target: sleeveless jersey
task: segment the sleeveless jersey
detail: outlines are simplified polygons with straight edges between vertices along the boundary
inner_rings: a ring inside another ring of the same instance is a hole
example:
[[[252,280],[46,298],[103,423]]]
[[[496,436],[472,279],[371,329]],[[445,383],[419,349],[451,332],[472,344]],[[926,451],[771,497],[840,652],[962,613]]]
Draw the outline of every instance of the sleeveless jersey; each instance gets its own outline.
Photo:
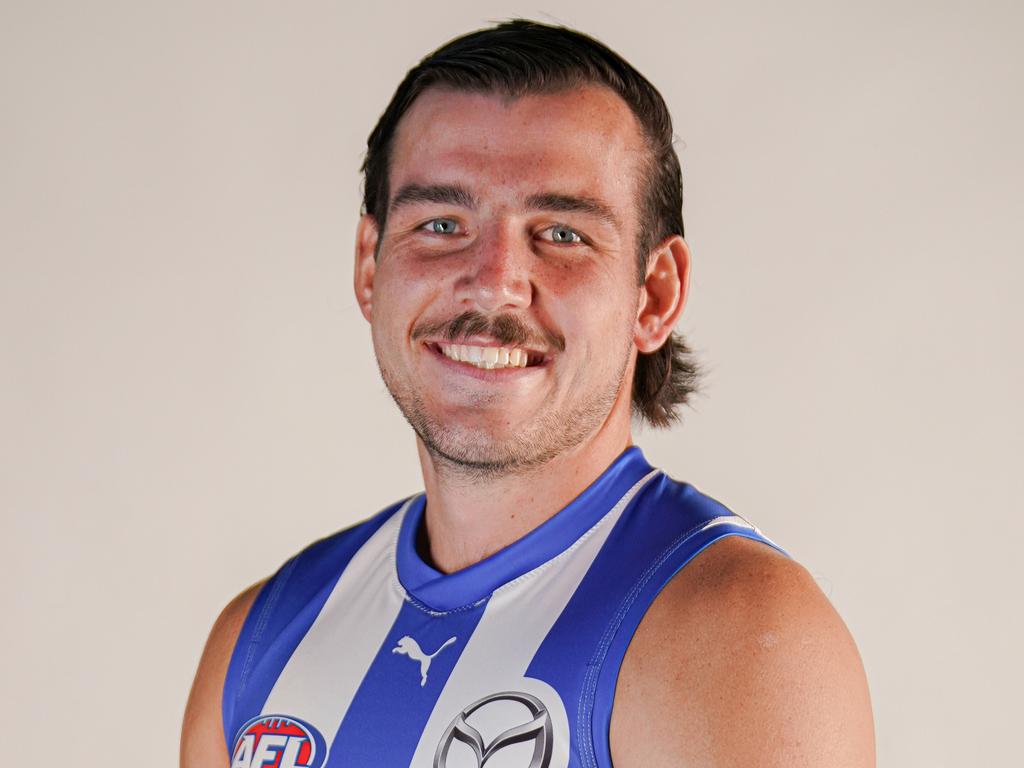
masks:
[[[775,545],[750,524],[689,484],[679,483],[649,465],[637,447],[627,449],[590,487],[547,521],[498,553],[455,573],[442,574],[422,559],[417,548],[426,501],[421,493],[361,523],[315,543],[285,563],[260,591],[245,621],[231,658],[223,692],[223,722],[232,768],[464,768],[610,768],[609,727],[617,674],[629,643],[643,615],[664,585],[695,555],[723,536],[742,536]]]

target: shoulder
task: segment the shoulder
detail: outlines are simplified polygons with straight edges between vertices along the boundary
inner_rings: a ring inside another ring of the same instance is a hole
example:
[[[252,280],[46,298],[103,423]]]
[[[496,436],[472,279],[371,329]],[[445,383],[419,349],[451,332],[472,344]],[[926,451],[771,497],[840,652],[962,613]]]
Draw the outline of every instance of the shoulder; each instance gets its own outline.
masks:
[[[857,650],[843,622],[805,568],[763,544],[740,537],[726,537],[706,549],[676,575],[651,604],[632,639],[620,670],[612,716],[611,743],[615,766],[657,765],[870,766],[874,764],[873,728],[865,676]]]
[[[186,706],[181,737],[181,764],[183,768],[203,768],[223,765],[227,756],[222,720],[221,700],[224,683],[233,649],[242,627],[255,599],[267,581],[263,580],[249,587],[229,602],[215,621],[206,643]]]

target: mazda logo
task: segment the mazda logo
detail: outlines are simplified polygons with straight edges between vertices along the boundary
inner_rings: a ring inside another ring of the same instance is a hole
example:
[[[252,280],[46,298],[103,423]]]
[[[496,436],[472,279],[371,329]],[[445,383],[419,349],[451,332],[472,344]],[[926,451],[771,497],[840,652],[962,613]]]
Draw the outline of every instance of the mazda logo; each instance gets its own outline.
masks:
[[[493,755],[509,745],[534,740],[534,748],[531,760],[524,768],[548,768],[552,753],[553,731],[550,715],[541,701],[532,695],[521,692],[499,692],[482,698],[462,710],[447,727],[438,745],[433,764],[434,768],[446,768],[449,751],[456,740],[469,746],[475,756],[477,768],[482,768]],[[511,701],[520,703],[528,709],[531,720],[508,729],[500,734],[489,744],[485,744],[480,732],[465,720],[478,710],[496,701]]]

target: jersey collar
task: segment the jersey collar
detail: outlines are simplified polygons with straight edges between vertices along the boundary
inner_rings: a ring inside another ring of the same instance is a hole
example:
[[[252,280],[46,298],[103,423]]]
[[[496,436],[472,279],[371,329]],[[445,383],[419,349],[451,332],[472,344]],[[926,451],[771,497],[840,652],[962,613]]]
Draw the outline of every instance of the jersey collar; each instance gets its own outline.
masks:
[[[635,483],[652,470],[639,448],[634,445],[624,451],[599,477],[568,505],[518,540],[481,561],[451,574],[444,574],[425,562],[416,550],[415,541],[422,525],[426,499],[422,494],[410,503],[402,520],[396,545],[396,564],[399,581],[409,594],[430,609],[445,612],[472,605],[486,599],[499,587],[525,574],[563,552],[599,521]]]

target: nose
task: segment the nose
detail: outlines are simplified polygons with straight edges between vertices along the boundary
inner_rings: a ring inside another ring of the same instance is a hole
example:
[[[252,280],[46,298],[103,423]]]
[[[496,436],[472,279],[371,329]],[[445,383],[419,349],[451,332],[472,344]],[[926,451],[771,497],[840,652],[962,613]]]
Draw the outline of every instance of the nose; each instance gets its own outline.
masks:
[[[517,238],[508,227],[496,226],[481,235],[465,267],[465,273],[459,277],[455,287],[457,303],[468,309],[477,309],[483,312],[493,312],[505,309],[523,309],[531,304],[533,288],[530,277],[530,264],[533,254],[524,238]]]

